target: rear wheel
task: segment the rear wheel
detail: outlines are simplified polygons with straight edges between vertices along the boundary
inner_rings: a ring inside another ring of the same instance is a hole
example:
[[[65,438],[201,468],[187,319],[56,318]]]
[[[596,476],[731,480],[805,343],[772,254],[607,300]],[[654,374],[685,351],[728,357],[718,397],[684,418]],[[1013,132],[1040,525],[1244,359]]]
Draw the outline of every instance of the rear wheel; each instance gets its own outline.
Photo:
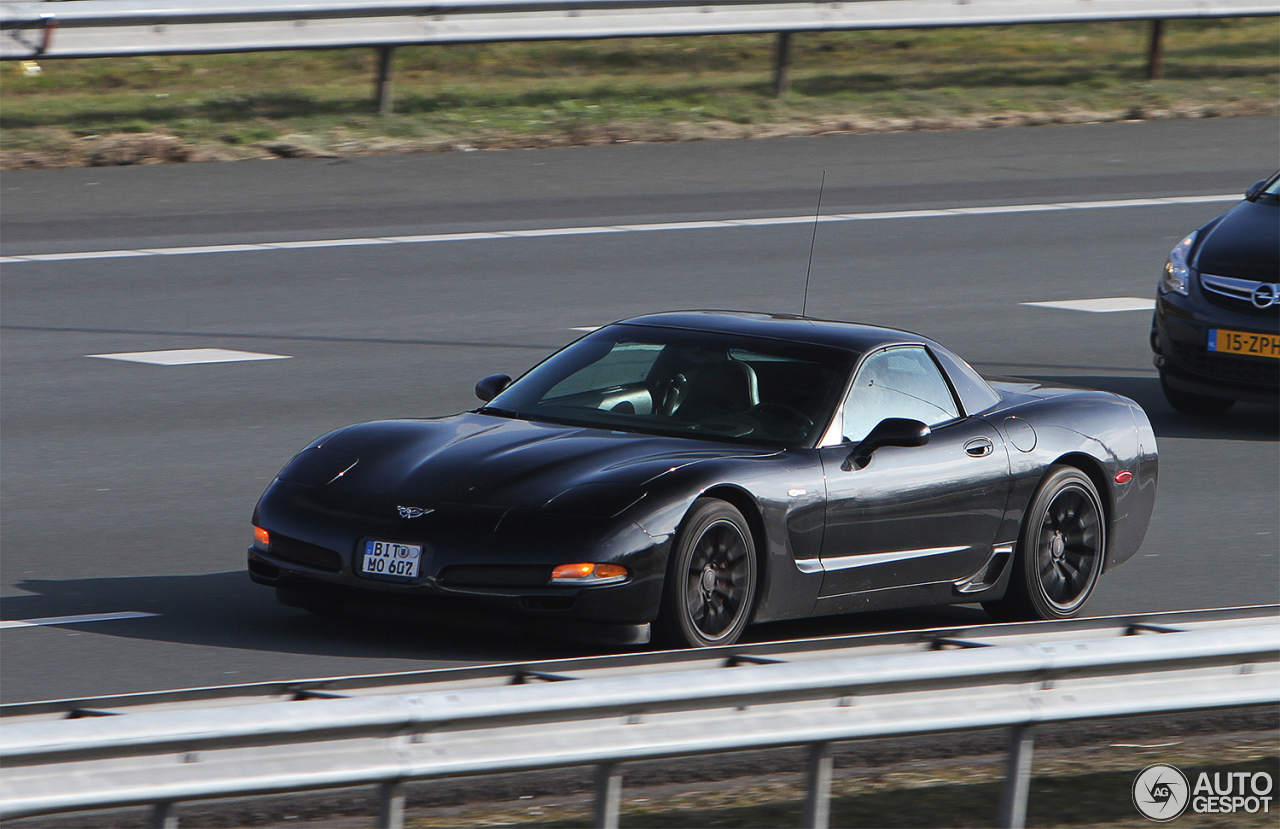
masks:
[[[1163,373],[1161,373],[1161,386],[1165,398],[1174,409],[1185,414],[1200,415],[1215,415],[1224,413],[1232,407],[1235,401],[1230,399],[1213,397],[1182,391],[1169,386]]]
[[[996,619],[1004,621],[1065,619],[1077,615],[1093,590],[1102,567],[1105,550],[1105,516],[1097,490],[1090,478],[1074,467],[1058,466],[1053,468],[1041,483],[1026,513],[1020,533],[1018,548],[1005,597],[996,601],[983,603],[983,607]]]
[[[660,613],[654,627],[656,641],[672,647],[702,647],[731,644],[739,638],[749,619],[755,597],[757,578],[756,554],[750,529],[740,511],[726,502],[709,498],[696,501],[676,538],[668,568]]]

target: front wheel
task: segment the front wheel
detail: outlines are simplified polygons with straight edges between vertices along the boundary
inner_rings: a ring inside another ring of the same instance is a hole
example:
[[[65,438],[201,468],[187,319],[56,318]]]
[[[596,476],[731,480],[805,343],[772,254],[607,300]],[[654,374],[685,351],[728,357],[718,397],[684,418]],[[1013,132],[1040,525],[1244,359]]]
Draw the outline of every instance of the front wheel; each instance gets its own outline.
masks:
[[[675,540],[664,586],[660,614],[654,625],[655,641],[674,647],[703,647],[731,644],[737,640],[748,623],[756,592],[757,566],[752,534],[740,511],[724,501],[704,497],[695,502]]]
[[[1090,478],[1074,467],[1058,466],[1052,469],[1039,486],[1024,519],[1009,584],[1004,599],[982,603],[990,615],[1003,621],[1067,619],[1077,615],[1092,592],[1103,564],[1106,534],[1104,511],[1096,488]]]

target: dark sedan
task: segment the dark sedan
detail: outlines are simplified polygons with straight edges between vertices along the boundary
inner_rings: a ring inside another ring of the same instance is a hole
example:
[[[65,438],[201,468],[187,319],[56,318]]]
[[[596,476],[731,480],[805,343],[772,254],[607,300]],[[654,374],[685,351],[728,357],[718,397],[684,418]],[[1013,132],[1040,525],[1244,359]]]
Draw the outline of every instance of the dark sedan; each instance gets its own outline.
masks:
[[[567,346],[515,381],[497,374],[476,385],[483,407],[436,419],[383,421],[344,427],[313,442],[286,465],[258,502],[248,566],[253,581],[276,588],[280,602],[318,612],[338,611],[349,600],[399,601],[438,608],[457,605],[568,623],[614,641],[659,640],[682,647],[732,643],[751,622],[931,604],[980,602],[998,619],[1067,618],[1079,613],[1101,574],[1132,557],[1144,538],[1156,494],[1156,440],[1142,408],[1117,394],[1009,381],[989,383],[943,346],[913,333],[847,323],[734,312],[684,312],[646,316],[609,325]]]
[[[1181,240],[1169,256],[1160,279],[1150,341],[1165,396],[1174,409],[1191,414],[1223,413],[1238,400],[1274,404],[1280,397],[1280,173],[1249,188],[1243,201]]]

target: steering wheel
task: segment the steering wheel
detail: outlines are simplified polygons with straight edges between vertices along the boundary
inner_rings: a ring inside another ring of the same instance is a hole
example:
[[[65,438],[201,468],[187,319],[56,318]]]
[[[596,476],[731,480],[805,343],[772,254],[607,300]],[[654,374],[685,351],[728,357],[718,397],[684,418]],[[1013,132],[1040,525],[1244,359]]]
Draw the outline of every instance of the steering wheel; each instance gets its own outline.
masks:
[[[687,393],[689,386],[688,378],[682,373],[677,373],[664,382],[660,384],[658,388],[659,394],[655,395],[658,413],[668,416],[672,415],[683,401]]]

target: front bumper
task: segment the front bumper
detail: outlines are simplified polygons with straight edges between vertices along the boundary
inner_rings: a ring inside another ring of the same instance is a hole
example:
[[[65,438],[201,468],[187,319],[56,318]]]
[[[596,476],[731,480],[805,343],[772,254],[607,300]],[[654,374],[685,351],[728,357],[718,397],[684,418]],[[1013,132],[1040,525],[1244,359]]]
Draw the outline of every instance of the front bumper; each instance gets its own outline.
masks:
[[[647,624],[656,617],[661,594],[661,580],[633,579],[624,583],[594,587],[502,587],[447,587],[432,578],[410,585],[374,581],[358,577],[349,572],[321,572],[250,548],[248,554],[248,573],[253,582],[307,596],[317,605],[376,604],[445,612],[456,607],[490,611],[501,615],[611,624]]]
[[[259,584],[332,598],[377,597],[387,601],[428,606],[444,604],[465,605],[499,613],[604,623],[645,624],[657,618],[671,537],[651,535],[630,520],[582,518],[548,515],[536,510],[496,509],[440,505],[423,518],[399,518],[394,507],[371,508],[352,495],[277,481],[270,486],[255,510],[254,524],[271,533],[270,549],[249,548],[249,576]],[[416,578],[389,580],[371,578],[358,571],[367,540],[383,540],[423,546],[423,559]],[[550,584],[550,572],[555,566],[575,562],[623,564],[630,574],[625,582],[602,585]]]
[[[1276,403],[1280,396],[1280,359],[1213,352],[1207,348],[1209,329],[1227,329],[1261,334],[1280,335],[1280,313],[1257,314],[1231,310],[1212,303],[1203,296],[1198,278],[1191,279],[1191,295],[1186,297],[1172,293],[1158,295],[1152,328],[1151,345],[1164,382],[1176,390],[1212,397],[1259,403]]]

